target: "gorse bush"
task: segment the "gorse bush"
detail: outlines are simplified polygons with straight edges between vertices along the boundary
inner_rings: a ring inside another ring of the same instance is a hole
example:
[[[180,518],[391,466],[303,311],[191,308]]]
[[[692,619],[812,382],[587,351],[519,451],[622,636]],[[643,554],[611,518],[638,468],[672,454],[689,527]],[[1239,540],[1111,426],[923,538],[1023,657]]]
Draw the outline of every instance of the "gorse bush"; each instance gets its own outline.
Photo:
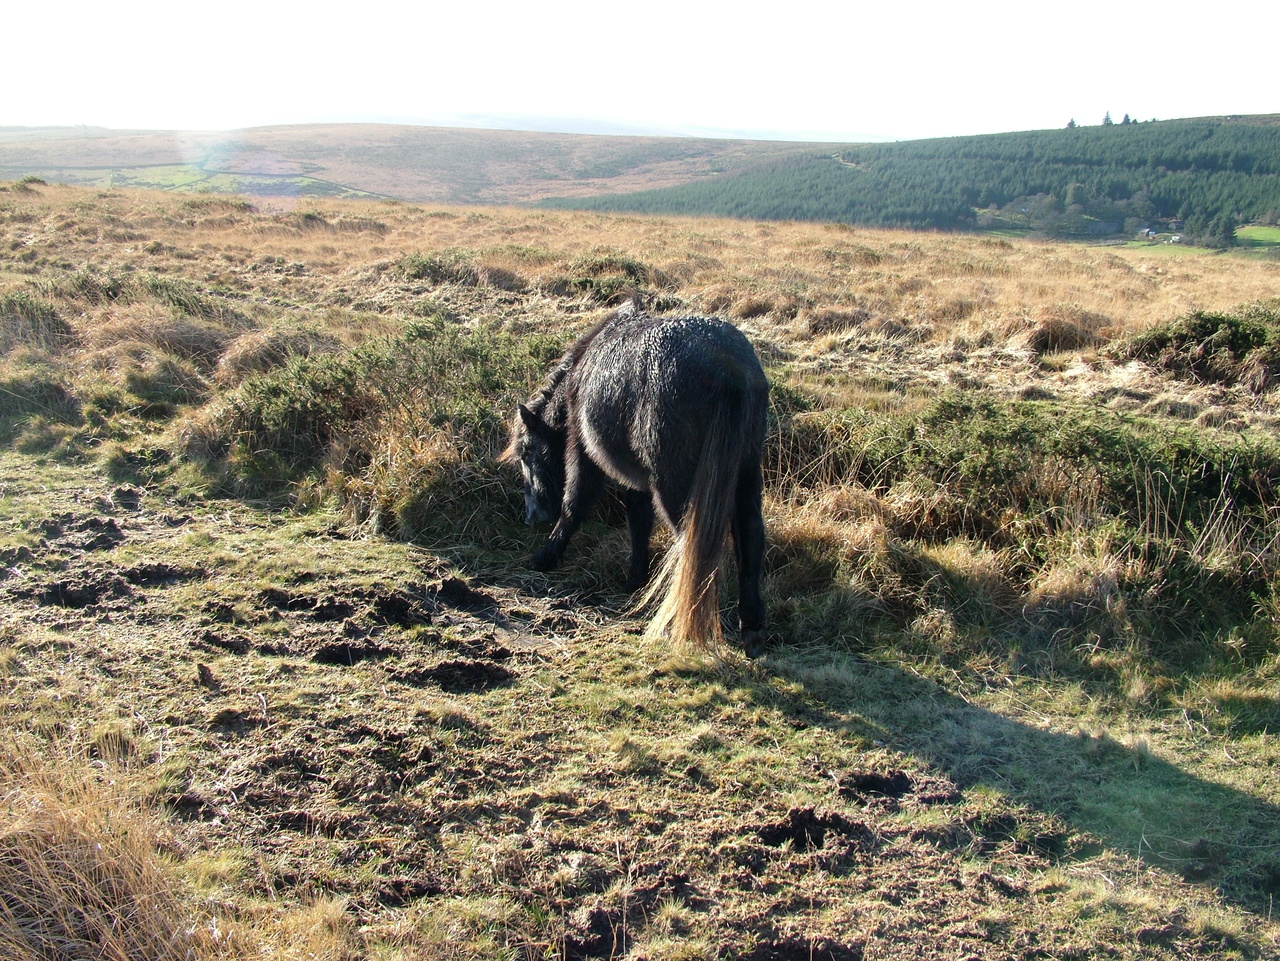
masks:
[[[560,351],[562,340],[547,335],[519,338],[487,328],[469,329],[435,318],[408,325],[398,337],[372,341],[348,352],[293,356],[281,367],[247,377],[211,415],[210,430],[195,432],[207,451],[226,458],[234,484],[278,491],[311,473],[347,502],[358,516],[390,520],[403,534],[405,525],[420,532],[427,526],[421,518],[410,523],[405,512],[414,504],[421,510],[421,492],[443,464],[478,463],[493,473],[492,458],[504,443],[514,403],[528,394]]]
[[[890,412],[861,409],[795,413],[779,427],[778,443],[790,452],[777,458],[782,465],[774,483],[856,483],[881,492],[906,481],[952,488],[964,499],[960,530],[937,530],[938,537],[967,533],[989,535],[999,530],[1001,517],[1008,509],[1047,510],[1054,505],[1031,479],[1047,462],[1065,466],[1098,487],[1105,503],[1120,515],[1138,512],[1152,492],[1187,517],[1225,492],[1234,504],[1245,507],[1271,502],[1280,483],[1280,444],[1269,438],[1213,434],[1071,402],[1001,400],[990,396],[953,392],[933,400],[919,412]]]
[[[398,268],[406,279],[425,281],[435,284],[450,283],[457,283],[470,286],[478,283],[478,273],[470,257],[460,251],[444,251],[434,255],[415,253],[406,256],[399,261]]]
[[[1194,311],[1169,323],[1158,325],[1127,340],[1115,349],[1116,355],[1127,359],[1140,359],[1178,376],[1206,382],[1240,383],[1259,394],[1280,383],[1280,301],[1247,305],[1232,312]]]
[[[660,271],[634,258],[604,249],[574,259],[565,269],[565,273],[553,279],[549,285],[551,292],[567,295],[584,295],[601,304],[616,305],[639,293],[649,293],[666,285],[667,279]]]
[[[1220,631],[1251,621],[1259,607],[1273,602],[1280,563],[1277,498],[1280,481],[1280,442],[1271,437],[1197,431],[1078,403],[1000,400],[986,395],[954,392],[912,410],[808,410],[792,395],[775,404],[778,421],[766,459],[772,489],[793,505],[777,539],[783,580],[821,595],[823,583],[853,587],[862,598],[846,615],[871,607],[907,619],[939,608],[968,621],[1026,620],[1031,627],[1115,633],[1117,615],[1156,638]]]
[[[226,436],[228,447],[250,454],[269,452],[300,469],[313,466],[339,433],[350,430],[370,409],[369,397],[360,382],[353,357],[340,355],[315,356],[295,356],[278,369],[248,379],[227,398]]]
[[[471,330],[438,320],[410,324],[400,337],[368,343],[348,352],[292,356],[282,367],[250,376],[228,396],[228,443],[248,450],[271,450],[303,466],[314,466],[338,438],[392,425],[411,433],[447,429],[470,451],[484,451],[499,443],[511,413],[497,402],[528,391],[560,348],[558,338],[519,340],[495,331]]]

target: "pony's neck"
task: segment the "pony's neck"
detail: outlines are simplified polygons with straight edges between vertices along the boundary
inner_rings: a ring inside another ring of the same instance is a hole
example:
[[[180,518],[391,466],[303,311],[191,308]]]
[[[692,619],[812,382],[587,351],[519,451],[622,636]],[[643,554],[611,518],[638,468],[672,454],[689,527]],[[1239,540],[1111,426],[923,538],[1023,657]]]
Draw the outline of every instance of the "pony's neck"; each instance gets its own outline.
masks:
[[[529,409],[551,428],[562,431],[566,426],[568,421],[567,378],[572,366],[559,366],[552,374],[548,381],[535,397],[531,399],[528,405]]]
[[[555,429],[565,429],[568,422],[568,378],[591,343],[604,327],[614,320],[617,315],[611,315],[595,326],[575,342],[550,374],[545,384],[529,402],[527,406],[549,426]]]

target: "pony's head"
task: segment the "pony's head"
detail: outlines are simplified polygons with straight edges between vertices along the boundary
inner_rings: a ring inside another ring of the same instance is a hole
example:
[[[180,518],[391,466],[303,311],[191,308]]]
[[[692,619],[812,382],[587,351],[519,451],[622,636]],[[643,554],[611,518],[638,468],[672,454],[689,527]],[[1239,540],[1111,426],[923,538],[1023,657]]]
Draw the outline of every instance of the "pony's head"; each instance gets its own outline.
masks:
[[[565,449],[564,431],[553,428],[527,406],[520,404],[513,425],[510,443],[499,459],[502,463],[517,464],[522,471],[526,523],[530,525],[555,521],[559,514],[565,476]]]

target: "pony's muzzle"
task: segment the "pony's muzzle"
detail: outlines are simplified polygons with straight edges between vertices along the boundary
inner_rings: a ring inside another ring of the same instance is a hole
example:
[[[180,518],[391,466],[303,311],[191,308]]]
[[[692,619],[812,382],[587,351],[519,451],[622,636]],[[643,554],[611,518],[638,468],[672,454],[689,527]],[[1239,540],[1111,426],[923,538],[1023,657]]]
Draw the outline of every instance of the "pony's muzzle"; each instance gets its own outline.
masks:
[[[543,505],[532,500],[526,501],[525,522],[527,526],[536,526],[550,523],[556,519],[555,512]]]

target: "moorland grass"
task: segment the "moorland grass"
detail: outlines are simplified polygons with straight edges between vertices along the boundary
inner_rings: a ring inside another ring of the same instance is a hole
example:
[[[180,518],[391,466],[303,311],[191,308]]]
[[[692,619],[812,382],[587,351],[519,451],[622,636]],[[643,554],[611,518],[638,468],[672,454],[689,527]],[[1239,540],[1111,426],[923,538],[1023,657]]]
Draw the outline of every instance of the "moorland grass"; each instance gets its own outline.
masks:
[[[1125,645],[1140,637],[1208,638],[1245,629],[1274,604],[1276,444],[1265,432],[1232,433],[1118,411],[1082,399],[1026,400],[963,386],[914,394],[896,378],[845,368],[846,349],[856,343],[891,353],[913,343],[941,342],[958,355],[1005,344],[1040,355],[1092,350],[1123,324],[1115,304],[1137,297],[1144,266],[1107,251],[1079,255],[1083,248],[948,238],[926,245],[899,233],[872,234],[809,226],[788,244],[797,256],[784,271],[767,265],[746,278],[740,251],[708,225],[693,229],[677,221],[578,216],[572,222],[621,231],[608,246],[567,235],[556,250],[544,246],[548,214],[530,215],[539,246],[517,243],[521,230],[503,228],[504,243],[491,242],[498,216],[481,211],[445,218],[384,207],[382,236],[412,246],[395,262],[378,262],[374,276],[393,296],[405,285],[426,284],[437,301],[385,300],[372,317],[296,303],[311,329],[235,305],[231,285],[126,265],[80,265],[3,293],[11,340],[5,424],[30,449],[64,450],[78,428],[88,443],[125,438],[133,423],[193,411],[180,426],[181,450],[227,490],[281,500],[337,499],[356,522],[423,541],[484,543],[488,516],[509,506],[504,476],[494,463],[513,405],[538,382],[572,331],[488,316],[465,324],[448,300],[461,295],[564,299],[602,307],[624,296],[695,306],[705,300],[757,324],[774,388],[774,414],[766,463],[775,529],[788,532],[771,551],[769,576],[807,629],[846,637],[866,611],[902,625],[924,618],[1070,640],[1101,634]],[[1269,390],[1276,328],[1274,307],[1261,302],[1235,309],[1196,310],[1116,341],[1115,358],[1142,360],[1180,376]],[[210,217],[209,231],[259,227],[274,221],[244,204],[187,197],[177,218],[151,209],[145,222],[166,227]],[[1023,300],[1021,314],[1008,315],[989,291],[991,278],[1009,279],[1021,299],[1050,276],[1107,282],[1090,302]],[[859,508],[817,523],[806,504],[829,503],[833,491],[861,491]],[[741,246],[790,237],[788,225],[739,225],[726,231]],[[1188,668],[1178,642],[1143,644],[1166,676]],[[954,292],[941,304],[919,267],[966,285],[980,277],[987,293]],[[373,218],[315,210],[306,214],[317,224]],[[110,210],[120,198],[106,193],[80,210]],[[853,303],[831,284],[860,281]],[[78,362],[51,343],[85,345]],[[644,238],[646,256],[638,256],[625,231]],[[308,274],[291,268],[278,274],[283,285]],[[422,245],[426,228],[439,232],[434,249]],[[131,455],[116,446],[112,463],[127,464]],[[264,258],[274,274],[284,258]]]
[[[449,558],[457,573],[525,584],[531,537],[518,525],[517,482],[496,464],[510,415],[576,333],[622,295],[678,310],[718,309],[740,319],[758,345],[774,386],[767,467],[767,593],[778,641],[762,666],[641,649],[623,626],[580,631],[566,669],[546,670],[475,705],[415,701],[436,751],[481,771],[502,769],[491,757],[551,743],[552,768],[492,785],[491,805],[511,800],[527,819],[533,793],[578,810],[613,811],[616,785],[637,798],[636,824],[695,810],[694,831],[719,839],[721,808],[742,816],[776,790],[802,812],[832,779],[801,760],[821,755],[829,769],[908,764],[947,777],[964,795],[945,810],[903,812],[922,838],[990,876],[994,858],[1027,883],[1059,935],[1143,956],[1126,938],[1178,901],[1164,944],[1183,938],[1191,955],[1261,953],[1232,911],[1183,902],[1142,874],[1150,864],[1211,879],[1256,918],[1275,889],[1273,800],[1249,770],[1210,756],[1200,737],[1264,766],[1276,725],[1278,450],[1272,381],[1249,378],[1274,324],[1266,266],[1216,257],[1163,266],[1132,252],[803,226],[383,207],[317,210],[316,218],[113,192],[91,198],[47,188],[0,196],[0,227],[28,237],[59,218],[119,218],[139,235],[68,252],[61,229],[1,283],[11,322],[0,377],[0,431],[42,466],[98,464],[109,476],[193,505],[226,495],[273,508],[234,546],[186,533],[191,568],[227,568],[228,584],[178,588],[216,627],[289,641],[280,617],[266,618],[234,585],[306,584],[343,570],[343,560],[311,552],[319,529],[390,534]],[[652,956],[713,956],[715,932],[696,898],[631,910],[623,854],[635,824],[615,824],[618,856],[541,864],[495,812],[444,792],[432,802],[458,805],[460,830],[440,844],[443,863],[476,881],[468,895],[360,935],[340,902],[320,897],[262,928],[289,948],[354,957],[374,943],[389,956],[447,956],[451,938],[476,958],[522,945],[555,954],[572,923],[567,906],[595,896]],[[228,694],[300,732],[322,707],[335,725],[367,710],[383,675],[348,671],[340,698],[292,661],[225,656],[212,669],[239,677],[267,671],[263,709],[242,680]],[[603,612],[625,609],[616,507],[584,530],[556,588]],[[248,891],[255,861],[209,854],[188,867],[252,918],[272,918]],[[1135,367],[1160,368],[1159,390],[1191,409],[1231,407],[1226,430],[1155,404],[1155,388],[1111,383]],[[686,854],[697,865],[760,857],[745,842],[702,840]],[[7,564],[39,548],[38,518],[3,541]],[[28,641],[10,632],[0,666],[16,671]],[[360,887],[330,858],[328,890]],[[990,919],[990,941],[1021,928],[1007,917]],[[895,913],[863,904],[869,931]],[[1100,390],[1072,392],[1068,375],[1098,379]],[[1024,872],[1017,858],[1034,855],[1057,867]],[[295,510],[307,532],[278,532]],[[339,231],[343,217],[382,228]],[[476,643],[443,629],[441,644]],[[40,710],[78,711],[72,698]]]
[[[90,743],[55,743],[51,749],[35,745],[20,732],[8,732],[0,753],[0,884],[5,893],[0,911],[0,955],[22,961],[48,958],[175,961],[182,958],[214,959],[244,957],[244,943],[224,935],[227,920],[207,910],[159,854],[162,832],[158,819],[137,800],[142,791],[137,764],[129,763],[129,739],[103,732]]]

